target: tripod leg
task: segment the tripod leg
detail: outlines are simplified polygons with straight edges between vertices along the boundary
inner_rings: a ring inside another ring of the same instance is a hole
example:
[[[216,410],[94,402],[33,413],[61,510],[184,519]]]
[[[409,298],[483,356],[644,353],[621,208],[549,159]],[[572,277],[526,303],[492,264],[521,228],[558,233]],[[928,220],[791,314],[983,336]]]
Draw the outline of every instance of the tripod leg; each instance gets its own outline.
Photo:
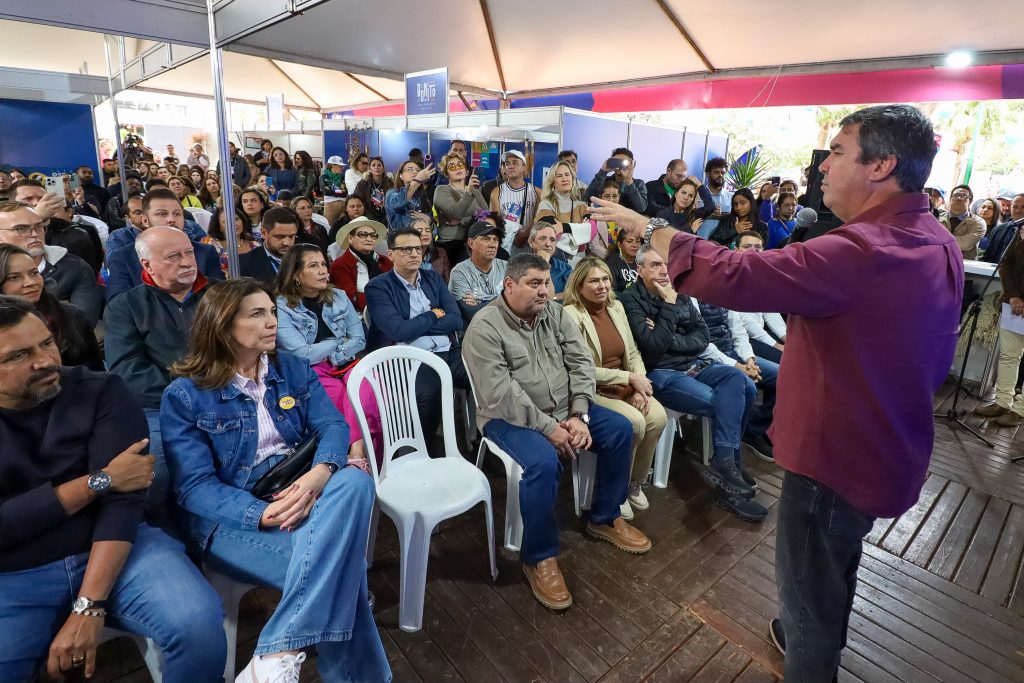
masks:
[[[994,443],[966,424],[962,420],[952,417],[951,422],[968,431],[991,448],[995,447]]]

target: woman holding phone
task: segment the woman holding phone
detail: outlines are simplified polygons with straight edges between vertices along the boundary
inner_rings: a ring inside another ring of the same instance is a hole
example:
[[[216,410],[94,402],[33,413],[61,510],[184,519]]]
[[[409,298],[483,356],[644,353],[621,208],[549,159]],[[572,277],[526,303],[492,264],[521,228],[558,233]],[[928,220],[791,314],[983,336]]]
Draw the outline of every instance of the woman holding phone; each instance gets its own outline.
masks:
[[[488,204],[480,190],[480,178],[468,169],[465,159],[462,155],[450,151],[441,160],[440,172],[449,179],[449,183],[436,188],[434,194],[434,206],[438,219],[437,246],[445,250],[450,264],[454,265],[464,260],[467,256],[466,240],[468,228],[476,213],[488,210]]]

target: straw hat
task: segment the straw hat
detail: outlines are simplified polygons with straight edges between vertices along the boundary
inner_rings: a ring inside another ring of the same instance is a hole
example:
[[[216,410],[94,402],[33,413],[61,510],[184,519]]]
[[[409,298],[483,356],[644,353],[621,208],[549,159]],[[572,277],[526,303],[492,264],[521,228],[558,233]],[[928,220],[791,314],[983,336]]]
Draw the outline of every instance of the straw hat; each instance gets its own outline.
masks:
[[[349,234],[357,228],[362,227],[369,227],[376,231],[379,241],[387,239],[387,227],[376,221],[371,220],[364,216],[358,216],[350,221],[338,231],[336,238],[336,242],[342,251],[348,249]]]

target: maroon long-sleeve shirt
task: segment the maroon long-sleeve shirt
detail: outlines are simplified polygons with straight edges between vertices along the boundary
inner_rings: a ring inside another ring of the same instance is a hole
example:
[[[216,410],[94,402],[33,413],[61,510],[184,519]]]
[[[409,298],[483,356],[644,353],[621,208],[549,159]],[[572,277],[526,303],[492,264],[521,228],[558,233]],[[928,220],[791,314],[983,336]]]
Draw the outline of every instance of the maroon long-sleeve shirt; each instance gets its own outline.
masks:
[[[775,311],[789,314],[786,348],[778,382],[778,395],[771,432],[777,463],[785,469],[809,477],[833,489],[863,513],[878,517],[895,517],[915,504],[926,474],[934,440],[932,398],[947,374],[953,357],[964,282],[964,266],[956,239],[930,214],[926,195],[903,194],[856,216],[840,228],[814,240],[764,252],[734,252],[684,232],[673,237],[669,258],[669,273],[677,290],[736,311]]]

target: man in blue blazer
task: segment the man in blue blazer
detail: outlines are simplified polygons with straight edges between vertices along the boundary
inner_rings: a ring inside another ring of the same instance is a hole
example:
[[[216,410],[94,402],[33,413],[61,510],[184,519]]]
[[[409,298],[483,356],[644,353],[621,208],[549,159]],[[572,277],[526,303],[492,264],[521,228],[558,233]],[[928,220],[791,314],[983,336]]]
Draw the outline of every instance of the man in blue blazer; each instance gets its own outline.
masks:
[[[388,237],[388,256],[394,264],[393,270],[371,279],[365,287],[366,305],[370,322],[367,347],[370,351],[393,344],[406,344],[430,351],[444,360],[451,370],[454,386],[469,390],[469,380],[463,364],[457,334],[464,326],[457,304],[440,275],[433,271],[421,270],[423,251],[420,233],[414,229],[400,229]],[[425,435],[434,435],[440,422],[440,381],[435,372],[423,371],[417,374],[416,397]]]

